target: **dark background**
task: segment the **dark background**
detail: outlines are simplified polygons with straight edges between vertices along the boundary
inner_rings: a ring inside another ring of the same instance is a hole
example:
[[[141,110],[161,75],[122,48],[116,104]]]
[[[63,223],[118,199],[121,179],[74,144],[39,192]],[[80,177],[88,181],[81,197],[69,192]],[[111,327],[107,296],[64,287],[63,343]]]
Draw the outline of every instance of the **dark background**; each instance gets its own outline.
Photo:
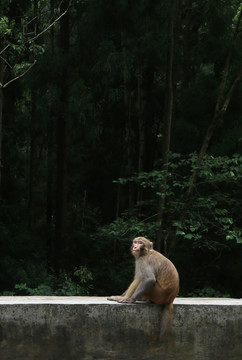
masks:
[[[132,238],[138,235],[146,236],[154,242],[154,247],[173,260],[181,276],[181,296],[224,296],[241,297],[242,262],[241,227],[242,124],[241,120],[242,108],[242,47],[241,2],[229,0],[184,1],[132,0],[24,1],[1,0],[0,45],[1,56],[0,123],[2,129],[0,141],[0,294],[81,295],[109,295],[123,292],[133,276],[133,260],[129,250]]]

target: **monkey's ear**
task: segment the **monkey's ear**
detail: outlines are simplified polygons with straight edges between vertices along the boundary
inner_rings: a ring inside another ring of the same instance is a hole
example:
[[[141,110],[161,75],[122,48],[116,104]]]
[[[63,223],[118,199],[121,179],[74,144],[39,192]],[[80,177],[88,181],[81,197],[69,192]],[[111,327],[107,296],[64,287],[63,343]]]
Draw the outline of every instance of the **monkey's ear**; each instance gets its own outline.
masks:
[[[153,242],[150,242],[150,250],[153,250]]]

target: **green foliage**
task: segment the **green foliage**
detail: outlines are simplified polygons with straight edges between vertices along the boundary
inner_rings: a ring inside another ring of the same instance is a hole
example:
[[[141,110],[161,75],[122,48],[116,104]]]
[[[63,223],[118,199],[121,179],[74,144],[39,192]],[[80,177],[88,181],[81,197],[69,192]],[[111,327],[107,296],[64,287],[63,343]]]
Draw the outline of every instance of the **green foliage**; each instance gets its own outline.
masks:
[[[118,218],[113,222],[109,224],[98,229],[98,233],[102,236],[108,239],[113,239],[117,238],[123,241],[129,241],[133,239],[133,237],[138,236],[154,237],[156,229],[154,223],[140,220],[136,217],[129,217],[128,215],[121,217],[123,218]]]
[[[4,16],[0,18],[0,36],[10,35],[11,33],[11,29],[9,27],[8,22],[9,22],[7,17],[5,16]]]
[[[219,291],[212,288],[208,286],[202,289],[195,289],[190,293],[186,294],[190,297],[207,297],[228,298],[231,296],[228,294],[224,294]]]
[[[54,274],[50,275],[46,275],[45,283],[41,283],[36,287],[31,287],[24,283],[16,284],[13,291],[8,292],[4,292],[0,295],[15,295],[56,296],[88,296],[92,287],[92,280],[93,280],[91,272],[85,267],[79,267],[74,270],[73,274],[62,273],[59,277],[54,276]]]
[[[186,156],[170,153],[169,157],[168,172],[154,170],[148,173],[140,173],[136,176],[119,179],[115,182],[124,185],[130,182],[136,183],[144,189],[149,196],[141,205],[142,210],[141,214],[139,203],[136,207],[140,214],[138,218],[134,218],[138,225],[137,234],[146,235],[146,226],[151,240],[155,240],[155,235],[159,225],[156,221],[155,205],[157,195],[165,197],[162,242],[162,249],[169,252],[170,238],[175,230],[179,239],[177,253],[177,266],[180,271],[182,285],[180,293],[184,296],[229,296],[225,291],[213,290],[216,286],[216,278],[221,271],[230,271],[228,263],[228,269],[224,270],[223,260],[218,261],[216,268],[212,264],[217,262],[212,260],[234,250],[234,246],[240,254],[241,252],[239,247],[242,242],[242,235],[240,222],[241,192],[240,184],[242,173],[242,156],[237,154],[230,156],[212,156],[206,155],[201,166],[191,202],[186,217],[182,223],[179,219],[184,208],[185,195],[190,183],[190,177],[195,168],[197,157],[196,152]],[[122,228],[125,230],[130,221],[123,218]],[[235,271],[239,273],[239,258],[234,263]],[[191,275],[191,269],[187,263],[195,269]],[[154,216],[150,210],[154,208]],[[210,284],[204,288],[204,283]],[[200,285],[200,290],[194,287]],[[166,176],[166,182],[163,181]]]
[[[148,173],[140,173],[136,176],[119,179],[116,182],[123,185],[129,182],[136,182],[145,189],[151,189],[154,197],[158,195],[166,198],[165,212],[167,220],[166,226],[163,235],[164,239],[168,236],[171,228],[176,229],[178,235],[185,240],[192,240],[193,246],[199,248],[206,248],[215,250],[220,246],[225,247],[228,245],[219,239],[234,240],[238,243],[242,243],[242,233],[239,224],[239,211],[240,205],[239,198],[240,188],[239,184],[242,177],[242,156],[236,154],[231,157],[225,156],[216,157],[207,155],[204,159],[201,167],[199,170],[199,179],[197,183],[193,200],[188,212],[188,215],[183,223],[179,222],[179,218],[184,206],[184,195],[190,185],[190,176],[196,167],[197,154],[195,153],[185,157],[180,154],[171,154],[167,174],[164,171],[154,170]],[[149,230],[154,234],[159,224],[155,224],[152,217],[153,224],[149,226]],[[137,223],[142,233],[142,227],[137,219]],[[165,187],[163,186],[164,182],[164,178],[166,178]]]

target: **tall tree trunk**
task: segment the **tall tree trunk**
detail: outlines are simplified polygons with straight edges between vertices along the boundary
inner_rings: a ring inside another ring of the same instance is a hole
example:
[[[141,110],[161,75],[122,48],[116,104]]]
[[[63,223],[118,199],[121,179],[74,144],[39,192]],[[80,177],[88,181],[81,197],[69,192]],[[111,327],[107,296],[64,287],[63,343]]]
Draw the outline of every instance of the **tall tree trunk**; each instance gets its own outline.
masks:
[[[53,240],[53,230],[52,232],[53,224],[53,176],[54,170],[53,164],[54,146],[53,148],[54,138],[54,115],[53,108],[54,106],[51,98],[49,106],[48,132],[47,139],[47,184],[46,207],[46,215],[47,233],[46,238],[47,260],[47,264],[50,265],[53,258],[53,253],[54,247]]]
[[[164,177],[161,186],[161,190],[162,194],[158,200],[158,213],[157,218],[158,224],[157,239],[156,247],[159,252],[161,249],[161,244],[163,228],[163,224],[164,210],[166,199],[167,174],[168,168],[168,153],[170,149],[171,127],[172,123],[173,107],[174,89],[173,78],[173,72],[174,50],[174,29],[176,13],[177,5],[177,0],[175,0],[172,6],[170,19],[169,24],[169,40],[168,63],[166,75],[166,93],[164,110],[163,131],[164,136],[163,137],[162,162],[162,169],[164,173]]]
[[[36,175],[36,168],[35,164],[36,160],[35,156],[36,154],[36,117],[36,90],[35,86],[32,86],[31,93],[31,117],[30,122],[31,120],[30,127],[30,151],[29,178],[28,201],[28,225],[31,230],[34,218],[34,205],[33,207],[34,199],[33,201],[34,193],[34,183]],[[37,33],[38,5],[38,1],[34,0],[34,21],[32,22],[34,37]]]
[[[67,127],[68,105],[69,98],[68,87],[68,61],[67,57],[69,49],[69,11],[62,17],[60,23],[60,47],[62,59],[62,72],[60,90],[60,107],[57,122],[56,132],[57,144],[57,168],[56,191],[56,216],[55,239],[55,268],[58,274],[63,266],[63,254],[64,242],[66,234],[66,216],[67,194]],[[69,1],[64,0],[61,5],[61,14],[69,7]]]
[[[53,165],[54,145],[53,147],[54,141],[54,126],[55,110],[55,106],[53,96],[53,85],[51,82],[49,85],[49,94],[50,92],[49,101],[49,107],[48,111],[49,111],[47,135],[47,183],[46,206],[46,217],[47,231],[46,238],[47,260],[47,264],[51,266],[51,261],[54,257],[53,250],[54,252],[53,235],[52,231],[53,225],[53,178],[54,170]],[[55,32],[53,26],[50,30],[50,50],[53,57],[54,55],[54,44]],[[52,20],[54,17],[54,0],[50,0],[51,18]]]
[[[132,127],[132,122],[130,108],[130,97],[128,93],[127,80],[128,82],[127,67],[127,56],[125,40],[125,35],[123,31],[122,35],[122,39],[123,51],[122,49],[123,57],[123,73],[124,93],[124,97],[125,119],[125,125],[127,152],[127,170],[128,176],[132,175],[134,170],[133,161],[133,150]],[[132,210],[134,206],[134,186],[133,182],[129,182],[128,185],[128,189],[129,209]]]
[[[35,165],[36,143],[36,135],[35,130],[36,118],[36,94],[35,89],[31,89],[31,114],[30,135],[30,148],[29,169],[29,174],[28,203],[28,223],[29,229],[31,229],[33,221],[33,190],[34,186],[35,170]]]
[[[1,197],[2,181],[2,130],[3,112],[3,81],[4,65],[3,61],[0,56],[0,195]],[[0,52],[2,47],[0,42]]]
[[[140,67],[138,72],[137,79],[137,100],[138,118],[139,138],[139,151],[138,168],[138,172],[140,173],[144,171],[144,162],[145,142],[145,120],[143,115],[142,102],[141,96],[142,82],[142,77],[143,77],[141,68]],[[138,188],[137,201],[142,201],[143,193],[143,189],[140,185]]]

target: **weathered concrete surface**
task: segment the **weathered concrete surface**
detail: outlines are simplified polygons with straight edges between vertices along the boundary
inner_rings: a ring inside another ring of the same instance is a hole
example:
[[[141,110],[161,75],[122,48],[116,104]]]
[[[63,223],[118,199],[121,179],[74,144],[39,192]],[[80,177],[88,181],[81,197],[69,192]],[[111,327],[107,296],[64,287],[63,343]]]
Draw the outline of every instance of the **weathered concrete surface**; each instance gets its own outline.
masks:
[[[177,298],[174,305],[174,318],[172,331],[164,343],[159,340],[160,323],[162,314],[162,306],[147,304],[120,304],[108,301],[104,298],[88,297],[0,297],[0,360],[110,360],[201,360],[242,360],[242,299],[213,299]]]

